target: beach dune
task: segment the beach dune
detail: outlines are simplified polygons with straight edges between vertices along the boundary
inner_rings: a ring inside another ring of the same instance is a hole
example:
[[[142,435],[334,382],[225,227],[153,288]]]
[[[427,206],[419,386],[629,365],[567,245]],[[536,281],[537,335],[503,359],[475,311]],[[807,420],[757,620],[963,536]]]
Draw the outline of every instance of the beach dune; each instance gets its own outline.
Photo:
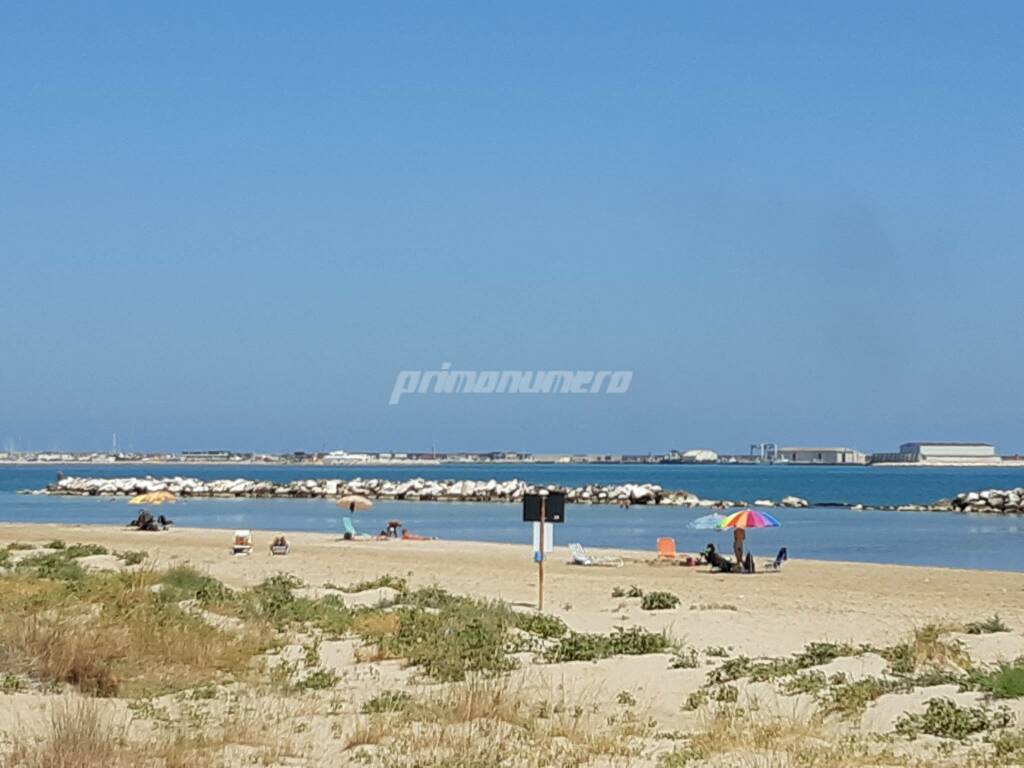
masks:
[[[665,732],[697,728],[699,719],[683,705],[706,684],[712,657],[787,657],[814,643],[886,646],[926,625],[961,626],[998,613],[1012,631],[989,636],[960,636],[964,647],[979,664],[1024,657],[1024,574],[791,560],[779,574],[733,575],[710,573],[706,567],[683,567],[657,563],[652,552],[597,550],[593,554],[616,554],[626,562],[620,569],[568,565],[568,551],[559,547],[545,569],[545,608],[576,632],[609,633],[617,628],[638,627],[668,634],[703,660],[700,664],[674,667],[665,654],[552,664],[527,664],[515,675],[527,685],[603,704],[630,701]],[[0,548],[14,541],[42,546],[53,539],[102,545],[112,551],[145,550],[149,557],[137,568],[158,569],[187,563],[232,587],[249,588],[276,574],[290,573],[315,594],[389,574],[406,579],[412,588],[438,585],[452,593],[504,601],[518,611],[531,612],[537,601],[537,570],[529,546],[453,541],[346,541],[332,534],[291,533],[291,554],[277,558],[267,551],[275,531],[256,531],[256,550],[246,558],[229,555],[234,531],[178,528],[156,534],[114,527],[35,524],[0,524]],[[333,696],[360,701],[391,687],[417,692],[423,681],[399,661],[360,661],[357,642],[326,643],[320,652],[341,674]],[[42,727],[49,695],[38,691],[0,697],[0,731]],[[886,731],[906,708],[921,710],[927,697],[911,693],[907,699],[882,700],[865,714],[864,729]],[[347,741],[318,745],[307,740],[325,737],[309,732],[300,765],[347,764]],[[643,610],[639,600],[613,596],[634,584],[645,592],[664,591],[678,596],[680,604],[669,610]],[[872,654],[835,660],[828,673],[842,672],[851,678],[878,673],[884,661]],[[740,701],[758,691],[762,702],[779,700],[778,692],[750,683],[740,692]],[[789,714],[812,704],[799,697],[785,700]],[[86,567],[117,567],[116,561],[100,556]],[[622,764],[656,764],[655,757],[634,758]]]

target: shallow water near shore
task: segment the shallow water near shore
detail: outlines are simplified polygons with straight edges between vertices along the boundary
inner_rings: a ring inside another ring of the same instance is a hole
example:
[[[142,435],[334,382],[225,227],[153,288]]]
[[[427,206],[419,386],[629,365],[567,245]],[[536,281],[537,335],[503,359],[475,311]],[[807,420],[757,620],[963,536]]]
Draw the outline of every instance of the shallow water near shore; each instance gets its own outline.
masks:
[[[927,512],[860,511],[814,507],[803,509],[773,509],[783,528],[749,531],[748,548],[760,558],[769,558],[782,546],[787,546],[792,558],[1024,571],[1024,518]],[[566,524],[554,527],[557,547],[577,540],[588,546],[653,551],[658,536],[674,536],[681,551],[697,551],[710,541],[726,551],[731,550],[731,534],[690,529],[686,525],[709,510],[635,506],[629,509],[603,505],[569,505]],[[524,544],[524,557],[529,558],[530,526],[521,521],[521,505],[447,502],[378,502],[371,511],[357,513],[354,520],[359,531],[377,533],[394,517],[416,533],[450,539]],[[251,528],[260,532],[303,531],[341,533],[341,512],[332,501],[319,499],[188,499],[158,508],[178,525],[209,528]],[[0,491],[0,522],[126,524],[140,510],[123,497],[58,497],[21,495]],[[380,546],[415,546],[401,543],[385,543]]]

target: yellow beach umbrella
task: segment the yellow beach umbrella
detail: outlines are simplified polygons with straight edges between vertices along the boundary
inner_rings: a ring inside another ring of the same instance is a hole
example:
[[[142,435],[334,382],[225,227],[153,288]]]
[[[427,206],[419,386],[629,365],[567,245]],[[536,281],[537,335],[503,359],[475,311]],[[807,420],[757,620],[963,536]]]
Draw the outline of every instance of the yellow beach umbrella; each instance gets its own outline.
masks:
[[[365,496],[354,494],[342,496],[337,502],[337,506],[349,509],[351,511],[366,510],[372,508],[374,502]]]
[[[172,493],[168,491],[158,491],[156,492],[146,493],[136,496],[128,504],[139,505],[145,504],[154,505],[159,505],[165,503],[171,503],[175,502],[177,497]]]

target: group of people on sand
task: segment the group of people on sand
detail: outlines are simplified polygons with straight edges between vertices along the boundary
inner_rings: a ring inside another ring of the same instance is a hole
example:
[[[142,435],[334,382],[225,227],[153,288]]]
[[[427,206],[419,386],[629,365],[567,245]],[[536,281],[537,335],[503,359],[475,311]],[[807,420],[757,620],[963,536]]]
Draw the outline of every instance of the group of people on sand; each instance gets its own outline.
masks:
[[[733,551],[736,561],[731,561],[725,556],[719,554],[713,542],[709,543],[702,554],[705,561],[714,569],[727,573],[752,573],[756,570],[752,554],[744,551],[746,532],[743,527],[735,527],[733,531]]]
[[[725,573],[739,573],[752,574],[756,572],[756,565],[752,554],[745,551],[746,532],[744,528],[738,527],[734,529],[733,544],[734,561],[718,553],[714,543],[709,543],[702,555],[705,562],[715,570]],[[768,562],[763,566],[766,570],[777,573],[788,558],[787,548],[782,547],[773,562]]]
[[[370,537],[365,535],[365,538],[379,541],[388,540],[423,541],[435,540],[437,538],[415,534],[401,526],[401,521],[391,520],[383,530],[376,536]],[[290,549],[290,544],[284,535],[277,535],[271,545],[271,553],[276,554],[286,554]],[[346,541],[352,538],[351,534],[345,533]]]
[[[134,520],[130,521],[128,525],[142,531],[157,531],[166,530],[173,524],[173,520],[168,519],[162,514],[155,516],[143,508]]]
[[[717,549],[713,543],[709,543],[702,554],[705,562],[715,569],[725,573],[755,573],[755,566],[752,554],[748,552],[744,555],[742,537],[734,537],[734,546],[735,562],[718,553]],[[737,533],[742,533],[742,529],[737,529]]]
[[[409,531],[408,528],[402,527],[401,521],[395,520],[389,520],[386,528],[381,531],[376,538],[380,540],[393,539],[399,539],[409,541],[421,541],[434,540],[436,537],[427,536],[415,534]],[[399,528],[402,530],[399,535]]]

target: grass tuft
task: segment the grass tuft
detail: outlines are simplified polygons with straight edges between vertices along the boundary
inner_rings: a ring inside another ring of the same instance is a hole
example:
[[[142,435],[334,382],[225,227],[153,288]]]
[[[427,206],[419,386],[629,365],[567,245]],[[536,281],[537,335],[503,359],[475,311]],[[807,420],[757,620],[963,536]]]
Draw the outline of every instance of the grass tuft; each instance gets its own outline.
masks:
[[[681,646],[676,648],[670,667],[674,669],[684,669],[697,668],[699,665],[699,657],[695,648],[686,648]]]
[[[106,547],[94,544],[74,544],[62,549],[68,558],[74,559],[89,556],[102,555],[106,555],[110,553]]]
[[[122,551],[114,552],[115,556],[122,560],[126,566],[133,566],[141,563],[147,558],[148,554],[146,551],[136,550],[130,550],[126,551]]]
[[[18,676],[7,673],[5,673],[0,676],[0,693],[7,694],[17,693],[25,689],[26,686],[24,680]]]
[[[68,554],[68,550],[62,550],[53,553],[33,555],[25,558],[15,564],[15,570],[38,578],[66,582],[81,582],[87,575],[85,569]]]
[[[546,649],[543,655],[544,660],[551,663],[559,663],[569,661],[594,661],[618,655],[640,655],[671,652],[673,645],[666,633],[653,633],[639,627],[632,627],[628,629],[617,628],[608,635],[570,632],[557,643]]]
[[[852,717],[860,715],[871,702],[886,694],[907,690],[906,685],[902,681],[872,677],[866,677],[857,680],[842,682],[824,692],[822,696],[823,708],[826,713],[838,715],[842,717]]]
[[[825,664],[837,658],[859,654],[863,650],[850,645],[827,642],[816,642],[808,644],[800,653],[790,657],[755,660],[742,656],[730,659],[721,666],[709,673],[708,680],[710,684],[720,684],[747,677],[756,682],[763,682],[795,674],[805,669]]]
[[[663,591],[657,591],[644,594],[641,603],[642,610],[667,610],[676,608],[680,603],[680,599],[675,595],[671,593]]]
[[[691,604],[690,610],[697,611],[738,611],[738,607],[733,604],[710,602],[712,603],[699,603]]]
[[[643,590],[636,585],[631,585],[628,587],[616,586],[612,589],[611,596],[614,598],[642,598],[644,594]]]
[[[924,734],[946,739],[963,740],[973,734],[990,730],[1006,728],[1012,723],[1012,715],[1005,709],[992,713],[980,708],[962,707],[946,697],[928,700],[925,714],[905,714],[896,721],[895,732],[912,739]]]
[[[88,694],[101,696],[150,694],[182,690],[210,680],[223,680],[246,674],[257,657],[273,644],[265,625],[250,622],[239,632],[229,634],[218,630],[197,616],[189,615],[168,598],[169,589],[156,594],[151,588],[160,576],[151,573],[129,574],[88,574],[75,581],[58,582],[20,569],[15,575],[0,578],[0,603],[5,606],[0,618],[0,668],[43,683],[71,685]]]
[[[975,635],[993,633],[1006,632],[1010,631],[1008,627],[997,614],[989,618],[979,621],[968,623],[964,628],[965,633]]]
[[[448,682],[463,680],[468,673],[491,675],[511,670],[516,663],[505,651],[506,637],[515,620],[510,609],[502,604],[448,596],[442,599],[436,594],[423,597],[431,601],[438,599],[440,607],[428,609],[414,606],[400,606],[384,620],[358,623],[355,628],[366,642],[375,646],[383,657],[403,659],[436,680]]]
[[[1024,697],[1024,657],[1011,664],[1001,664],[996,671],[978,676],[975,681],[980,689],[989,693],[996,698],[1017,698]]]
[[[374,579],[359,582],[346,586],[333,587],[342,592],[349,593],[358,593],[367,591],[372,589],[389,588],[396,590],[400,593],[404,593],[408,591],[408,583],[405,578],[389,574],[385,574]]]
[[[301,690],[311,690],[315,691],[331,689],[335,686],[338,680],[337,674],[332,670],[320,668],[313,671],[307,675],[297,683],[296,687]]]
[[[362,714],[375,714],[400,712],[409,708],[413,701],[412,696],[404,691],[387,690],[364,703],[361,709]]]
[[[4,768],[96,768],[125,765],[123,749],[118,746],[125,736],[124,729],[108,722],[103,718],[99,705],[88,700],[62,701],[53,707],[48,732],[41,743],[16,740],[13,750],[0,764]]]
[[[515,612],[513,622],[518,629],[542,638],[556,638],[564,636],[568,631],[568,626],[560,619],[548,614]]]
[[[679,746],[660,757],[659,768],[677,768],[713,765],[762,766],[796,768],[860,768],[864,766],[889,766],[906,764],[877,746],[854,738],[843,738],[827,731],[819,719],[758,716],[752,711],[735,705],[721,703],[703,713],[701,729],[686,735]],[[706,705],[706,700],[694,703],[700,708]]]
[[[426,700],[404,703],[398,711],[387,710],[370,716],[371,720],[348,743],[377,743],[373,763],[388,766],[479,768],[494,766],[520,766],[524,768],[545,768],[549,766],[632,765],[640,754],[644,738],[652,733],[652,723],[638,715],[625,697],[623,708],[613,716],[601,716],[589,702],[561,697],[538,702],[536,692],[508,678],[499,679],[474,677],[443,689]]]

